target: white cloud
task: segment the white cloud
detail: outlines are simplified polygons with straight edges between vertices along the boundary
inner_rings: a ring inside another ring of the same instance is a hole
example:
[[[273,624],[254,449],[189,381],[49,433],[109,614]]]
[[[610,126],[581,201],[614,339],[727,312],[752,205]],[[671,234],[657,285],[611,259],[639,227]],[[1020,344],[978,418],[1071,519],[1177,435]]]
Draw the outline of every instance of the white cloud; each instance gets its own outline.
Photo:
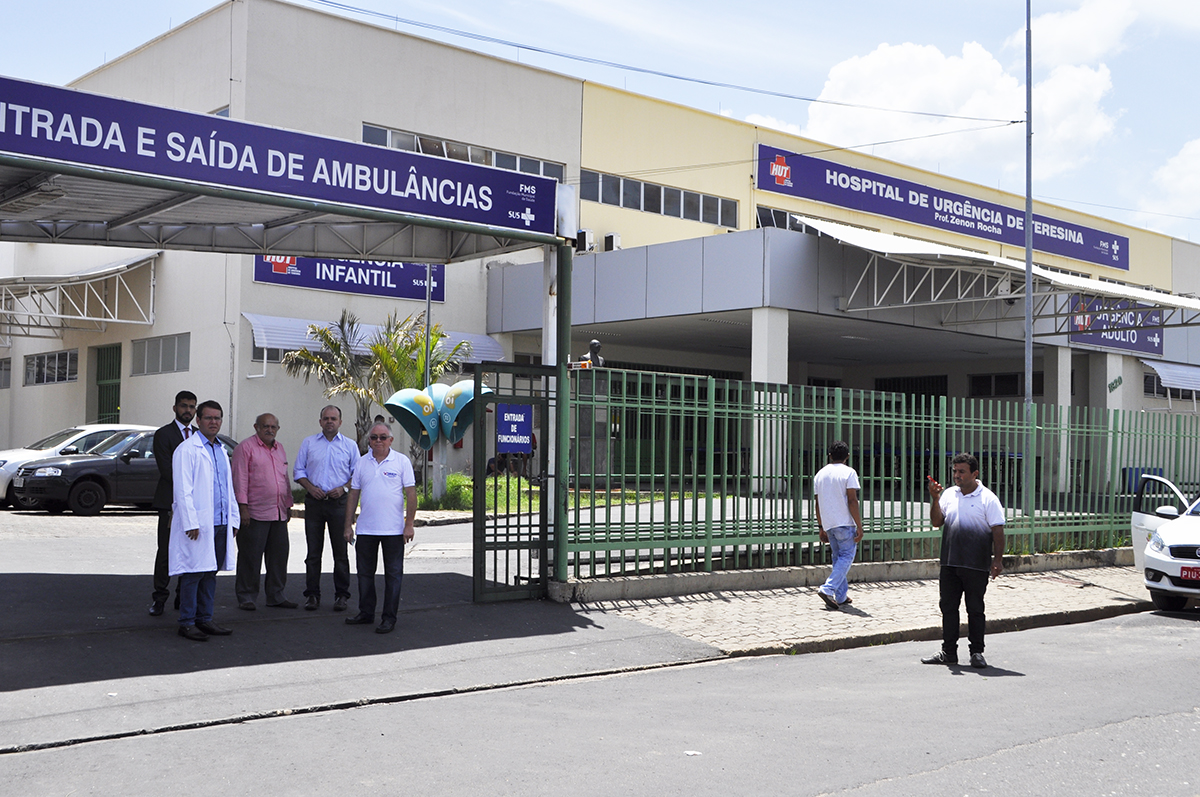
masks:
[[[1200,216],[1200,139],[1194,139],[1184,144],[1180,150],[1153,174],[1151,184],[1155,194],[1140,203],[1140,209],[1148,212],[1193,217]],[[1189,226],[1186,221],[1159,217],[1150,221],[1154,227],[1169,230]]]
[[[1139,15],[1132,0],[1084,0],[1077,9],[1043,14],[1032,18],[1032,52],[1035,65],[1052,68],[1066,64],[1097,64],[1107,57],[1116,54],[1124,48],[1123,36]],[[1006,46],[1025,52],[1025,31],[1023,27],[1006,41]]]
[[[1005,120],[1024,120],[1025,93],[1021,80],[1005,72],[999,62],[978,43],[966,43],[960,56],[946,56],[935,47],[912,44],[882,45],[868,55],[843,61],[831,70],[820,98],[883,108],[913,109],[950,115]],[[960,133],[996,123],[892,113],[814,103],[802,135],[843,147],[876,143],[872,152],[898,161],[991,183],[997,173],[1024,173],[1024,127],[1017,125]],[[1115,120],[1104,112],[1099,102],[1112,88],[1107,67],[1070,66],[1056,69],[1034,89],[1034,175],[1043,178],[1078,167],[1114,129]]]

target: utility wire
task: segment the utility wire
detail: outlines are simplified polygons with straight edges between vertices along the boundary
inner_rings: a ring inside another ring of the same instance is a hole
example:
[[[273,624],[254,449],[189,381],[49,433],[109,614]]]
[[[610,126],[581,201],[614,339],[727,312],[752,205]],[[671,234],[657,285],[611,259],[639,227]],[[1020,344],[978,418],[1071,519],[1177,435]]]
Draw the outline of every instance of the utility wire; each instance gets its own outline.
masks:
[[[391,22],[439,32],[483,42],[501,45],[569,60],[702,85],[807,102],[881,112],[970,121],[991,122],[1006,124],[1024,124],[1024,119],[1012,120],[890,108],[815,98],[771,90],[698,78],[563,52],[405,18],[330,0],[309,0],[315,4],[351,13],[387,20]]]

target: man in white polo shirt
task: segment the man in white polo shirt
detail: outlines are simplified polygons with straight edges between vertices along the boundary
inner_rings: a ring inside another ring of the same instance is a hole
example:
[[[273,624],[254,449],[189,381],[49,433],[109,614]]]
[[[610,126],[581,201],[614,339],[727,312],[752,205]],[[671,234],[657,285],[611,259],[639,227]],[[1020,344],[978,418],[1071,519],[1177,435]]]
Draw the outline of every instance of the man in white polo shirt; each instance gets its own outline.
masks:
[[[960,633],[959,602],[965,602],[968,619],[970,666],[981,669],[988,667],[983,655],[985,630],[985,596],[989,575],[993,580],[1003,572],[1005,514],[996,494],[979,482],[979,465],[975,455],[960,453],[952,459],[952,476],[955,486],[946,490],[930,476],[928,487],[931,498],[930,517],[933,528],[942,528],[939,585],[939,605],[943,622],[943,645],[939,652],[920,661],[927,664],[957,665],[958,661],[957,646]]]
[[[385,586],[380,624],[375,633],[388,633],[395,629],[403,571],[404,545],[413,539],[417,500],[413,468],[408,457],[391,450],[392,434],[388,424],[375,423],[368,434],[369,451],[355,463],[346,509],[344,535],[348,543],[355,544],[355,511],[361,498],[362,510],[357,520],[358,540],[356,551],[357,574],[359,589],[359,613],[345,621],[348,625],[373,624],[376,605],[375,577],[379,552],[382,548]]]

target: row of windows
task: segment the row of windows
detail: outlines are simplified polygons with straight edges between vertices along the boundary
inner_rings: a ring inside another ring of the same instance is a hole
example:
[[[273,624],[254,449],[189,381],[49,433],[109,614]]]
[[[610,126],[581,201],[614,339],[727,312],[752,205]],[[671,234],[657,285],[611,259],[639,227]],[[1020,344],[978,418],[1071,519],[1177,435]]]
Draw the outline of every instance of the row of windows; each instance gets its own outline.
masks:
[[[489,166],[552,178],[564,182],[564,164],[557,163],[489,149],[477,146],[404,131],[394,130],[363,123],[362,134],[364,143]]]
[[[738,225],[738,201],[592,171],[580,170],[580,197],[585,200],[672,217],[687,219],[736,229]]]

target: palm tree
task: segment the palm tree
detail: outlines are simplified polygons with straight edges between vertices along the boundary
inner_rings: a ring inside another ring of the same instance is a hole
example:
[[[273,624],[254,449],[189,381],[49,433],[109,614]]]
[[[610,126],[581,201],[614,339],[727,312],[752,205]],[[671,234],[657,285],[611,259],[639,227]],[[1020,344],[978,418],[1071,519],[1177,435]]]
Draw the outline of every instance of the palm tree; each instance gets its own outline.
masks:
[[[374,389],[374,400],[381,405],[396,392],[405,388],[425,388],[426,358],[425,315],[421,313],[401,320],[395,315],[390,315],[369,346],[372,360],[371,382]],[[447,336],[440,324],[433,324],[429,329],[429,384],[437,382],[446,374],[460,372],[462,364],[472,351],[471,343],[462,340],[449,350],[441,343]]]
[[[309,325],[307,333],[318,345],[317,351],[304,348],[286,353],[282,359],[283,370],[290,376],[303,378],[306,383],[314,376],[325,387],[324,396],[330,398],[347,394],[353,397],[356,409],[355,428],[357,441],[361,452],[366,452],[365,440],[372,421],[372,409],[376,396],[372,388],[372,357],[367,354],[355,354],[355,348],[362,349],[364,334],[355,315],[343,309],[340,319],[333,326]]]

